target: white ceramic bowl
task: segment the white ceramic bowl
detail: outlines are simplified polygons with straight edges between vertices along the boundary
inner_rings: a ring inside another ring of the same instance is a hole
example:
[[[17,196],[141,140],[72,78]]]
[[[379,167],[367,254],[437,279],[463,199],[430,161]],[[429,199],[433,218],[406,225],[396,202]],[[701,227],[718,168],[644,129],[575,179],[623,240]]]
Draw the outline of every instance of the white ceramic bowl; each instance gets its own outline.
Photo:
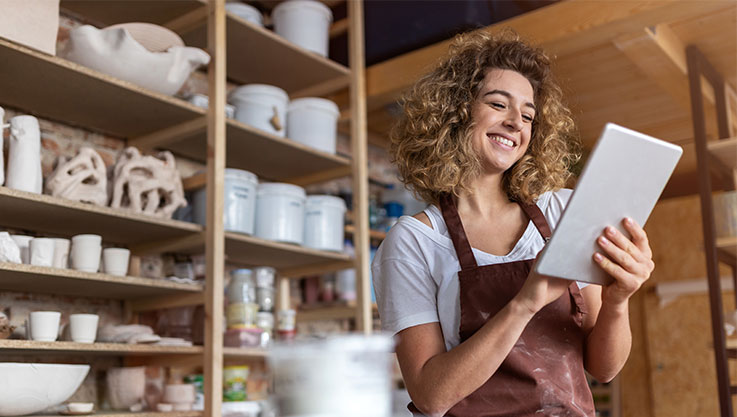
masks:
[[[0,364],[0,412],[0,416],[14,416],[31,414],[62,403],[68,399],[79,387],[90,369],[90,365],[49,364],[29,363],[15,363],[5,362]]]

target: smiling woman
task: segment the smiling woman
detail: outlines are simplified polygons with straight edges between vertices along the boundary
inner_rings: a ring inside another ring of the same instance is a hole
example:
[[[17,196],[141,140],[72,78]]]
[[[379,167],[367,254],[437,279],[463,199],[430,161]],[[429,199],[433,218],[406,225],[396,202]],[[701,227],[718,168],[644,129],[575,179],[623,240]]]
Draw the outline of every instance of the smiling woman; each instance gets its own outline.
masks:
[[[556,415],[593,417],[594,408],[584,369],[601,381],[609,381],[621,370],[631,346],[627,301],[652,272],[651,252],[644,232],[638,224],[624,222],[629,237],[619,233],[596,239],[601,252],[592,258],[606,269],[615,281],[605,288],[556,279],[531,272],[534,260],[556,225],[572,191],[562,188],[570,177],[569,167],[578,159],[578,144],[569,110],[562,103],[562,93],[553,78],[548,57],[509,31],[496,35],[478,32],[457,37],[449,52],[433,71],[419,80],[403,99],[404,114],[392,133],[392,151],[403,182],[430,205],[421,213],[400,218],[377,251],[372,266],[373,281],[383,329],[398,335],[397,356],[412,403],[408,407],[416,415],[462,417]]]

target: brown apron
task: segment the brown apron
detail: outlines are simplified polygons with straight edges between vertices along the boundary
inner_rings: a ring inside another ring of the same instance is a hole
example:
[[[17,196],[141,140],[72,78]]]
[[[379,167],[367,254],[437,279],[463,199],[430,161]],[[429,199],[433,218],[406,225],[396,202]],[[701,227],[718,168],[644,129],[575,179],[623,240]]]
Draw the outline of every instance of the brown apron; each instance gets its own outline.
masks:
[[[594,417],[593,399],[584,373],[583,358],[585,339],[582,323],[585,312],[583,298],[576,283],[572,281],[568,292],[535,314],[506,358],[491,378],[475,391],[452,407],[445,415],[451,417],[536,416]],[[440,207],[461,266],[459,273],[460,299],[460,342],[465,341],[484,325],[487,318],[496,315],[521,290],[534,260],[528,260],[482,266],[478,266],[463,227],[454,200],[448,195],[440,200]],[[551,234],[549,226],[538,205],[520,205],[547,242]],[[410,403],[409,408],[413,413],[422,414]]]

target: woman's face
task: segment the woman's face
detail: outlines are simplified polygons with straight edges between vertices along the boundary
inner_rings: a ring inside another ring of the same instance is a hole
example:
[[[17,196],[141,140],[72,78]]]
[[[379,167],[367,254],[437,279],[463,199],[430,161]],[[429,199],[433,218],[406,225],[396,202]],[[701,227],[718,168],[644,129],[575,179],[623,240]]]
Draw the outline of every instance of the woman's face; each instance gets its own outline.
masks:
[[[483,171],[487,173],[502,173],[508,169],[522,157],[527,149],[531,135],[532,122],[535,116],[534,95],[533,89],[529,81],[521,74],[513,70],[491,69],[486,74],[482,88],[472,108],[472,116],[475,126],[472,134],[473,146],[480,156]]]

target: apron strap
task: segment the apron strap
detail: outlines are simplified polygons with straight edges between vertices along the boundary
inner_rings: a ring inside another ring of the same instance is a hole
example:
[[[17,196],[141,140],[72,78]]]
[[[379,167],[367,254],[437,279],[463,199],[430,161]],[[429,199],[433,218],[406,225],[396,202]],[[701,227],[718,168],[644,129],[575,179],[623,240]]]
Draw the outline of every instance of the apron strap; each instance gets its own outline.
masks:
[[[441,211],[449,234],[454,246],[462,270],[466,270],[476,268],[477,264],[457,210],[456,204],[450,194],[443,194],[439,200]]]
[[[540,233],[546,244],[552,235],[552,233],[548,223],[541,210],[536,204],[525,204],[519,203],[520,206],[526,214],[532,221]]]

